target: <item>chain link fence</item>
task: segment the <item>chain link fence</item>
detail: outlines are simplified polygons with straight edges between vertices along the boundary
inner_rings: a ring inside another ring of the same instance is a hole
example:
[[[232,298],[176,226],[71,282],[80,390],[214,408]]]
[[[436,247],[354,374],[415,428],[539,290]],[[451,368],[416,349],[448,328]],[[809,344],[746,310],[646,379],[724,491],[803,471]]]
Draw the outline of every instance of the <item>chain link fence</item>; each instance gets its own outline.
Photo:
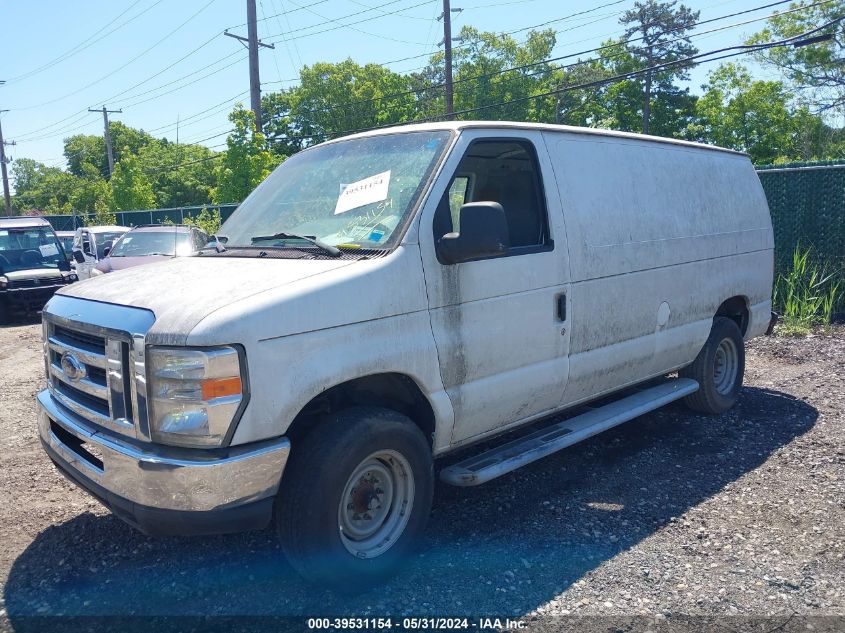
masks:
[[[223,221],[227,220],[237,207],[237,203],[216,205],[190,206],[170,208],[119,212],[115,212],[118,225],[131,227],[146,224],[154,224],[167,223],[182,224],[186,223],[186,219],[196,217],[203,209],[214,210],[219,210]],[[44,218],[49,221],[56,231],[72,231],[86,224],[86,220],[90,218],[93,214],[76,214],[72,215],[45,215]]]
[[[791,262],[793,251],[799,245],[803,248],[811,248],[812,258],[829,264],[841,270],[845,268],[845,161],[797,163],[759,167],[758,173],[768,200],[774,229],[776,263],[779,271],[785,270]]]

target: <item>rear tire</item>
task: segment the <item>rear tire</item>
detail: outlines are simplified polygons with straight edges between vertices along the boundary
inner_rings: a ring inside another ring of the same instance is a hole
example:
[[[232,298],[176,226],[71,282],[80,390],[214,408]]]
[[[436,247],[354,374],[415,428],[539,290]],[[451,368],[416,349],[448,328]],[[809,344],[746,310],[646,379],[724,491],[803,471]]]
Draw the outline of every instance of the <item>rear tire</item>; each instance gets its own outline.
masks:
[[[743,337],[739,328],[733,320],[725,317],[716,317],[707,341],[693,363],[679,372],[680,377],[695,379],[699,384],[699,390],[684,398],[684,403],[692,410],[708,414],[720,414],[731,408],[737,401],[743,383],[745,353]]]
[[[345,593],[360,592],[392,575],[416,544],[426,525],[430,511],[433,488],[433,468],[431,450],[422,432],[409,418],[391,410],[373,407],[352,407],[327,417],[292,447],[276,505],[276,524],[283,551],[296,571],[310,581],[331,586]]]

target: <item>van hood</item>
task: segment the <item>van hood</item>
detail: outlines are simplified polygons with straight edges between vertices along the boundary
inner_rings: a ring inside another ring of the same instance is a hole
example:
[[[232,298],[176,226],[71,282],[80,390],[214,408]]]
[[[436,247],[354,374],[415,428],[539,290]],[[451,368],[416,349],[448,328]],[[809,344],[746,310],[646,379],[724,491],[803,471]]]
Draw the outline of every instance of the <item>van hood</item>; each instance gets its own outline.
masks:
[[[30,268],[32,269],[27,269],[5,272],[2,274],[11,281],[20,280],[43,279],[62,277],[62,271],[56,268]]]
[[[150,332],[150,341],[159,344],[181,345],[197,323],[214,311],[255,295],[356,263],[356,260],[243,258],[213,257],[180,257],[99,276],[63,288],[59,294],[95,301],[147,309],[154,313],[156,322]]]

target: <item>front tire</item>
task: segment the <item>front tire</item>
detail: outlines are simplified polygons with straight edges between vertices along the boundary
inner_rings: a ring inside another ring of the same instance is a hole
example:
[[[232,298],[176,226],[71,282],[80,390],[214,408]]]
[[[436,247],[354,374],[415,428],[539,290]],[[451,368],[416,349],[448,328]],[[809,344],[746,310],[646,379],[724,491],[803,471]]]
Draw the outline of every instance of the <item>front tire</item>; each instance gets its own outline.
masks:
[[[679,376],[696,380],[699,384],[699,390],[684,398],[684,403],[692,410],[708,414],[720,414],[731,408],[737,401],[743,381],[745,356],[744,343],[741,331],[734,321],[725,317],[716,317],[707,341],[693,363],[679,372]]]
[[[284,553],[296,571],[308,580],[333,586],[347,594],[361,591],[391,576],[419,539],[428,521],[433,490],[433,468],[431,450],[422,432],[409,418],[391,410],[373,407],[353,407],[328,416],[291,448],[276,506],[278,532]]]

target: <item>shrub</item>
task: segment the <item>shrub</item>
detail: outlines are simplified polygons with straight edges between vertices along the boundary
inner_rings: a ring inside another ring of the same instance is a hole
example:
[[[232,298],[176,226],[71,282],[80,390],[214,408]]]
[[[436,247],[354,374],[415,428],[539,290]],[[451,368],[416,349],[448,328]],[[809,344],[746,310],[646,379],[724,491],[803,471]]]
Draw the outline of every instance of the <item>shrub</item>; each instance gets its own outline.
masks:
[[[210,236],[217,233],[222,223],[222,218],[219,209],[210,210],[204,206],[196,217],[185,216],[184,223],[188,224],[192,224],[198,227],[204,231]]]
[[[810,248],[804,249],[799,244],[793,252],[790,269],[780,275],[775,283],[773,301],[775,308],[783,314],[781,332],[787,334],[807,334],[814,325],[830,324],[834,309],[839,301],[843,280],[843,272],[835,269],[828,263],[814,259]]]

